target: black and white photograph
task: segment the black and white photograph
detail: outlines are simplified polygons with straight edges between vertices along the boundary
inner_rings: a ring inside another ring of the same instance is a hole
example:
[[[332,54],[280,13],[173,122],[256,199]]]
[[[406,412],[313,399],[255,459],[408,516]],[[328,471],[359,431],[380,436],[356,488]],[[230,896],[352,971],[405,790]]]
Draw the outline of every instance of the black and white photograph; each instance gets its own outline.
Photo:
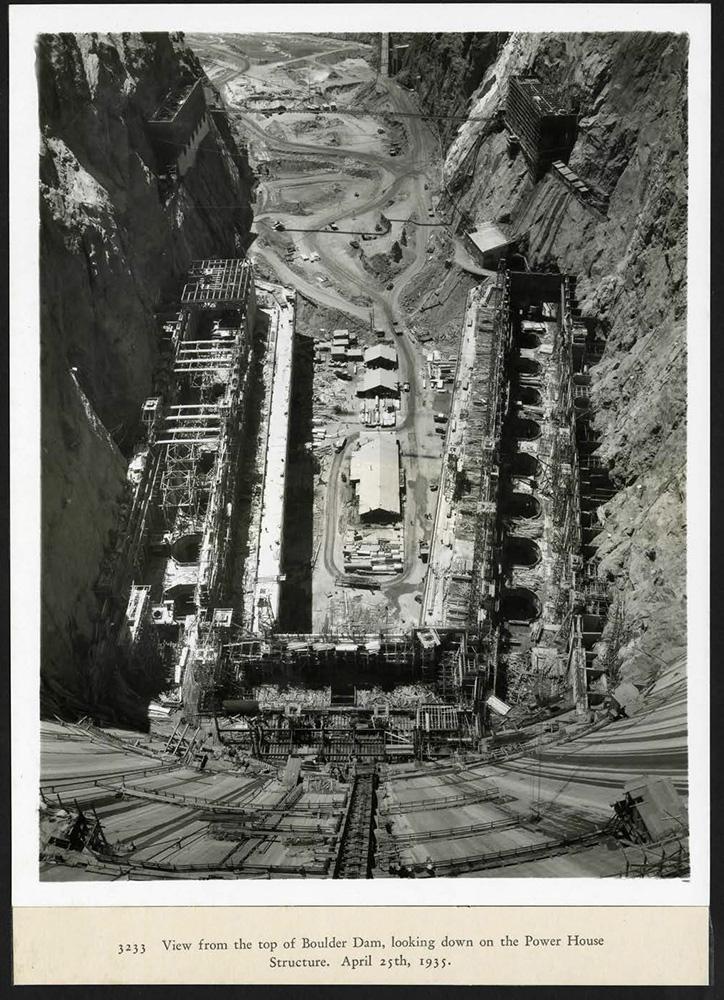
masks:
[[[689,807],[690,668],[687,590],[689,235],[690,40],[686,31],[418,31],[281,31],[216,29],[210,16],[206,30],[39,32],[34,42],[35,106],[28,106],[28,128],[38,127],[40,468],[39,677],[24,663],[38,698],[37,874],[40,883],[232,880],[544,879],[687,880],[691,877]]]

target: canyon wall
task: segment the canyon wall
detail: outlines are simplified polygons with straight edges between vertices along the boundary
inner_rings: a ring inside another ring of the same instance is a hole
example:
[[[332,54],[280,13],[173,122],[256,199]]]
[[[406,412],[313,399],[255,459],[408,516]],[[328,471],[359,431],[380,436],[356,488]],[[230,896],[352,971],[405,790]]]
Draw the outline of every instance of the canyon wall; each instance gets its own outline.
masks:
[[[509,37],[507,33],[440,33],[433,35],[413,33],[391,36],[395,44],[408,44],[402,56],[400,70],[397,76],[399,83],[415,88],[425,108],[443,117],[437,122],[443,144],[446,148],[456,131],[458,116],[464,116],[470,98],[480,85],[487,71],[494,63],[505,41]]]
[[[190,261],[201,256],[239,256],[249,241],[252,175],[218,116],[212,115],[193,162],[180,181],[170,182],[149,138],[147,122],[168,91],[204,74],[180,34],[68,35],[40,36],[36,47],[41,140],[40,205],[42,448],[42,686],[44,711],[71,715],[106,702],[112,715],[117,690],[132,684],[116,667],[111,676],[92,674],[86,654],[100,611],[92,587],[105,554],[113,545],[125,497],[125,461],[137,435],[140,407],[152,390],[158,338],[157,310],[178,296],[179,284]]]
[[[531,268],[555,267],[576,277],[581,310],[608,338],[603,360],[594,370],[596,424],[602,435],[600,454],[610,461],[619,492],[601,511],[605,526],[598,539],[602,573],[613,581],[624,610],[627,636],[621,655],[622,676],[644,684],[665,665],[686,652],[686,274],[687,176],[686,82],[688,45],[686,37],[663,34],[595,35],[514,34],[507,38],[484,73],[446,154],[442,209],[474,224],[496,219],[527,239]],[[569,165],[593,191],[601,211],[582,201],[551,171],[535,184],[521,154],[509,155],[502,117],[510,77],[528,72],[559,89],[563,103],[579,113],[578,134]],[[462,68],[451,75],[450,38],[440,37],[417,43],[427,46],[425,74],[416,83],[428,110],[444,112],[458,98]],[[479,62],[468,57],[471,72],[478,72]],[[459,42],[454,50],[465,59],[465,47]],[[489,51],[500,40],[491,35]]]

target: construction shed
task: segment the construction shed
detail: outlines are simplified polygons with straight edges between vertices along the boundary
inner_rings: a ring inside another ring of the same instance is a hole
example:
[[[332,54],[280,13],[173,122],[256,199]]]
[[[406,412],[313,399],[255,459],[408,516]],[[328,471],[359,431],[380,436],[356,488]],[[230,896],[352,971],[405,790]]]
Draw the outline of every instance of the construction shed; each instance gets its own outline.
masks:
[[[624,784],[623,795],[613,803],[614,809],[627,838],[634,842],[656,842],[672,836],[685,835],[688,828],[686,808],[670,777],[639,776]]]
[[[517,240],[506,233],[504,229],[494,222],[484,222],[475,230],[465,234],[465,242],[466,248],[473,258],[481,267],[492,270],[497,269],[500,260],[516,249]]]
[[[512,77],[509,84],[505,115],[506,126],[518,139],[534,180],[539,179],[556,159],[566,164],[575,143],[577,127],[577,115],[566,106],[565,99],[556,89],[530,77]]]
[[[390,434],[378,433],[363,442],[360,448],[351,458],[350,481],[357,483],[357,491],[360,519],[367,521],[394,521],[399,519],[401,514],[400,493],[399,449],[397,438]]]
[[[357,396],[368,398],[376,397],[399,398],[399,387],[396,375],[391,371],[383,369],[373,369],[364,371],[361,385],[357,392]]]
[[[367,348],[364,353],[364,362],[367,367],[373,369],[377,368],[396,369],[398,366],[398,358],[396,349],[392,344],[374,344]]]

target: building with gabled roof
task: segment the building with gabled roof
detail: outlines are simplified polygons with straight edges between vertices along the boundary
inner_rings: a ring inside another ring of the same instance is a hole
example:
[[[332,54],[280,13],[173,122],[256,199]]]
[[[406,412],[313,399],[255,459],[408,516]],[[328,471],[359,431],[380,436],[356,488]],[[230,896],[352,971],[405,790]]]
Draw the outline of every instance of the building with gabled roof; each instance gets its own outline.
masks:
[[[361,386],[357,390],[357,396],[371,398],[376,396],[399,398],[399,385],[395,373],[385,369],[364,370]]]
[[[369,368],[384,368],[393,369],[398,367],[398,358],[396,349],[393,345],[381,343],[383,344],[375,344],[367,348],[364,353],[364,359],[365,365]]]
[[[394,521],[401,517],[399,457],[398,439],[393,435],[385,433],[377,433],[367,438],[352,457],[350,471],[350,481],[357,483],[357,493],[360,519],[370,521]]]

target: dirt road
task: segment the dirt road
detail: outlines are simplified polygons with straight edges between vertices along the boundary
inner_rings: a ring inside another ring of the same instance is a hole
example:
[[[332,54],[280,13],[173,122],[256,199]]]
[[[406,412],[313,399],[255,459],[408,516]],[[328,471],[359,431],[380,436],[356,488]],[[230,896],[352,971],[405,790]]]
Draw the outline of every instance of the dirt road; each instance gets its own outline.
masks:
[[[359,233],[372,228],[361,219],[378,212],[429,224],[431,204],[429,186],[438,171],[439,148],[437,138],[420,116],[414,96],[392,80],[377,77],[375,99],[380,130],[399,112],[406,135],[406,146],[400,155],[392,158],[373,127],[361,141],[359,117],[345,116],[342,105],[333,113],[340,144],[316,143],[284,133],[284,121],[292,116],[274,116],[271,134],[265,120],[242,109],[236,112],[242,129],[256,141],[258,153],[268,160],[301,158],[323,161],[324,167],[260,181],[255,219],[261,237],[249,254],[265,264],[283,281],[312,301],[366,321],[374,308],[375,326],[385,328],[397,344],[400,383],[409,383],[409,391],[402,394],[401,419],[396,429],[408,484],[404,513],[405,560],[403,573],[384,584],[385,597],[403,618],[416,619],[420,613],[414,597],[421,588],[425,568],[418,558],[419,541],[429,536],[434,495],[429,490],[430,481],[439,479],[441,448],[434,431],[432,403],[423,392],[420,371],[424,366],[424,352],[409,335],[395,336],[392,324],[401,317],[400,296],[425,265],[427,229],[408,224],[406,262],[388,291],[349,249],[349,233],[318,232],[333,223],[341,229]],[[319,588],[328,590],[343,571],[339,533],[340,497],[343,493],[340,474],[360,432],[350,435],[343,451],[333,457],[327,478],[322,546],[323,558],[314,575],[324,568]],[[289,267],[284,250],[288,237],[272,228],[272,219],[293,232],[298,253],[319,258],[307,267]],[[319,204],[319,186],[332,163],[342,190],[338,199]],[[274,192],[284,197],[285,186],[297,190],[291,201],[304,206],[304,214],[272,209]],[[320,51],[306,55],[306,60],[333,54],[320,46]],[[272,95],[273,73],[268,74],[268,93]],[[357,172],[360,167],[366,172],[362,180]],[[308,189],[312,196],[308,202],[303,201]],[[265,74],[275,63],[263,67]]]
[[[410,391],[403,396],[403,418],[396,428],[408,480],[405,510],[405,565],[402,573],[385,583],[386,598],[402,612],[399,601],[405,597],[405,615],[415,617],[417,610],[411,603],[424,575],[418,556],[419,540],[429,537],[430,529],[425,515],[431,505],[429,483],[439,476],[439,455],[431,455],[431,446],[420,447],[427,435],[433,433],[432,411],[423,398],[419,371],[425,361],[419,346],[404,335],[395,338],[399,354],[399,380],[410,384]],[[390,336],[399,313],[399,300],[407,285],[426,263],[425,231],[410,226],[413,257],[395,281],[392,292],[376,288],[374,281],[355,258],[339,251],[348,240],[339,233],[295,232],[295,239],[306,254],[319,254],[318,268],[331,278],[335,288],[321,288],[317,282],[293,272],[273,243],[275,232],[268,227],[270,245],[256,248],[254,253],[265,260],[283,280],[296,286],[307,298],[365,319],[370,310],[351,301],[351,296],[362,298],[374,306],[376,325],[386,328]],[[409,146],[405,155],[393,162],[386,153],[360,152],[343,146],[323,151],[325,159],[357,159],[379,167],[376,190],[363,199],[346,198],[346,205],[323,208],[301,218],[293,213],[264,212],[256,217],[262,223],[273,216],[285,225],[317,229],[333,222],[341,228],[360,229],[344,212],[353,208],[356,216],[383,208],[406,186],[408,199],[407,212],[423,220],[428,214],[427,176],[420,166],[434,167],[437,150],[436,139],[419,118],[405,118]],[[343,572],[338,543],[340,473],[358,435],[351,436],[343,453],[335,456],[328,477],[323,541],[324,565],[332,580]],[[394,111],[417,111],[413,98],[392,81],[383,80]],[[267,145],[284,153],[310,152],[310,144],[275,139]]]

